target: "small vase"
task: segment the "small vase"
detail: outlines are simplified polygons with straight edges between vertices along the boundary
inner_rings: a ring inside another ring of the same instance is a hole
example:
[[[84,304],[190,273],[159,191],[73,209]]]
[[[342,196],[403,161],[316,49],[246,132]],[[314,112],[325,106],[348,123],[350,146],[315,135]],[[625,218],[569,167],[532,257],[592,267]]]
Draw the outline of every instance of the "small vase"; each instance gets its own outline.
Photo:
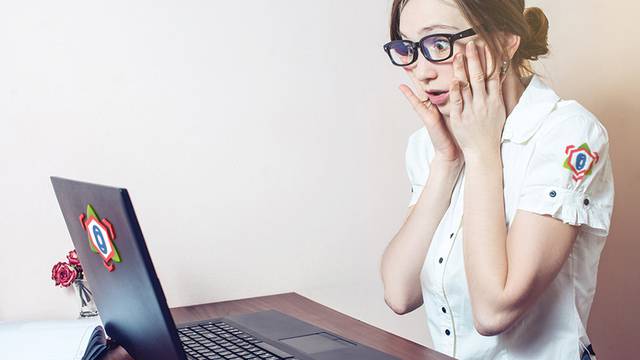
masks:
[[[80,309],[79,318],[87,318],[97,316],[98,312],[94,301],[93,300],[93,295],[88,287],[88,283],[86,279],[76,279],[73,283],[74,288],[77,295],[80,301]]]

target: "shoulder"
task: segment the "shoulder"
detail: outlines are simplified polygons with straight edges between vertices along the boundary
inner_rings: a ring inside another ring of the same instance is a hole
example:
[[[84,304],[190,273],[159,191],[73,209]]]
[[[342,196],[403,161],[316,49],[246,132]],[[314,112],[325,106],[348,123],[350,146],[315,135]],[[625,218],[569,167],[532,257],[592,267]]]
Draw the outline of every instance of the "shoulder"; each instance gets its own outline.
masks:
[[[423,126],[412,133],[409,137],[405,155],[406,167],[407,172],[410,179],[413,184],[425,184],[429,171],[429,166],[434,154],[434,149],[425,126]]]
[[[607,130],[598,118],[575,100],[561,100],[544,120],[532,144],[531,156],[526,163],[527,169],[517,208],[538,214],[549,215],[572,225],[588,225],[584,229],[598,236],[604,236],[608,234],[615,192],[610,158]]]
[[[420,154],[429,154],[433,153],[433,146],[430,139],[429,135],[425,127],[423,126],[412,133],[409,137],[407,143],[407,153]]]
[[[429,165],[434,155],[434,149],[428,133],[424,126],[414,131],[409,137],[405,154],[407,166],[416,167],[420,168]]]
[[[593,141],[605,144],[609,142],[609,136],[606,128],[594,113],[591,112],[576,100],[560,100],[543,123],[540,129],[541,134],[540,138],[549,139],[568,140],[573,139],[577,140],[581,139]]]
[[[429,141],[429,138],[428,133],[425,126],[422,126],[422,127],[418,129],[411,133],[408,140],[409,144],[413,144],[417,145],[424,142]]]

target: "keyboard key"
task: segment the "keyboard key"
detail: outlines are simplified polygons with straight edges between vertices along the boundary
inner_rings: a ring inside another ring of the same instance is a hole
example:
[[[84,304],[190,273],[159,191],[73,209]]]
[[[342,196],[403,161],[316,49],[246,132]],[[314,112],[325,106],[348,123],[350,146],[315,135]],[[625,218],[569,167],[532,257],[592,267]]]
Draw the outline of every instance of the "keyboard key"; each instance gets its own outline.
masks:
[[[287,353],[244,332],[224,322],[217,322],[215,323],[204,323],[183,328],[178,329],[179,336],[186,354],[189,359],[224,360],[277,360],[284,359],[295,360],[292,355]]]

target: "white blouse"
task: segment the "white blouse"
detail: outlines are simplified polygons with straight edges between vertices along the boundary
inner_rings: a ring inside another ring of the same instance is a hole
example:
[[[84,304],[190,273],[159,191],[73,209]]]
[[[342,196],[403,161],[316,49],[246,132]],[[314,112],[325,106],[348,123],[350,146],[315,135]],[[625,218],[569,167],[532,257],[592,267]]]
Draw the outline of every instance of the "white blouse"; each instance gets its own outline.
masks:
[[[581,225],[572,251],[558,274],[534,305],[508,330],[496,336],[482,336],[475,330],[463,261],[463,242],[462,223],[464,187],[464,166],[454,188],[450,205],[435,232],[421,272],[422,291],[429,329],[436,350],[458,359],[579,359],[591,343],[585,330],[596,287],[597,267],[608,234],[614,199],[614,187],[607,131],[595,116],[574,100],[563,100],[537,76],[533,75],[521,98],[506,120],[501,142],[506,223],[509,228],[518,208],[540,214],[548,214],[568,224]],[[429,166],[435,151],[424,126],[410,136],[406,153],[406,167],[412,190],[409,207],[417,202],[429,175]],[[589,351],[586,359],[595,359],[593,351]]]

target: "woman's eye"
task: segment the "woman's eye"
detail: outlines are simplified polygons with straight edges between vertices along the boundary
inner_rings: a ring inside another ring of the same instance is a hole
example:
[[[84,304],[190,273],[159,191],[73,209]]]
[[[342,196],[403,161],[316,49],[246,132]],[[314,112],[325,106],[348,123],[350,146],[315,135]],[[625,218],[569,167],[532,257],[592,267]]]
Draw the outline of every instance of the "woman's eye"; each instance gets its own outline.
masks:
[[[439,40],[434,43],[434,48],[439,51],[448,50],[449,46],[449,45],[448,41],[443,40]]]
[[[397,46],[393,47],[393,50],[398,54],[402,56],[406,56],[410,54],[412,51],[411,47],[408,46],[404,44],[398,44]]]

